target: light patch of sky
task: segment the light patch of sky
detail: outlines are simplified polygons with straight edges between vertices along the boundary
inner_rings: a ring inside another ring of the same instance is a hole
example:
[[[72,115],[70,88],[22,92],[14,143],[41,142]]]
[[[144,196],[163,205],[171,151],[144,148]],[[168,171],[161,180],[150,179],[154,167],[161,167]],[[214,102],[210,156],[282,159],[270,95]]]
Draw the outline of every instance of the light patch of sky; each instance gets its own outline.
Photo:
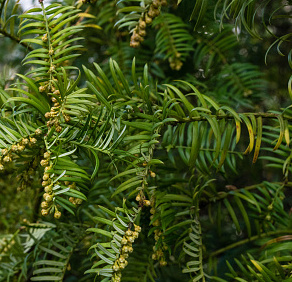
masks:
[[[38,0],[20,0],[20,3],[22,7],[24,10],[25,11],[26,11],[31,8],[35,7],[39,7],[40,5]],[[49,5],[52,1],[50,1],[46,0],[45,2],[44,0],[44,5],[45,7]]]

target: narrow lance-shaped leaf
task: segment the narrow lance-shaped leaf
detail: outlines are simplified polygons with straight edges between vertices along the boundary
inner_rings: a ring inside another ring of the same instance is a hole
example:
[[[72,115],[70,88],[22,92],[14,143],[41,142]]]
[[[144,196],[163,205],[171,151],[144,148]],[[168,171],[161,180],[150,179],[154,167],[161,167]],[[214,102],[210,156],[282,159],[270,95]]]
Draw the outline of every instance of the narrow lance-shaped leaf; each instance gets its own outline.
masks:
[[[254,152],[253,163],[255,163],[258,157],[261,144],[262,134],[262,118],[261,116],[257,118],[257,136],[255,150]]]
[[[280,132],[278,140],[274,148],[273,147],[273,151],[277,150],[281,144],[283,139],[285,128],[284,120],[283,119],[282,115],[280,115],[276,118],[278,118],[280,127]]]
[[[243,120],[247,127],[249,135],[249,139],[250,141],[248,146],[244,153],[245,154],[249,153],[253,150],[254,144],[254,133],[251,123],[249,119],[246,115],[242,114],[240,114],[241,119]]]
[[[223,164],[227,155],[228,150],[230,143],[233,131],[233,128],[231,124],[229,122],[226,129],[226,133],[224,143],[223,145],[221,157],[218,165],[217,170],[219,170]]]
[[[288,126],[288,122],[286,119],[284,124],[285,126],[284,134],[286,143],[289,148],[290,141],[289,130]]]

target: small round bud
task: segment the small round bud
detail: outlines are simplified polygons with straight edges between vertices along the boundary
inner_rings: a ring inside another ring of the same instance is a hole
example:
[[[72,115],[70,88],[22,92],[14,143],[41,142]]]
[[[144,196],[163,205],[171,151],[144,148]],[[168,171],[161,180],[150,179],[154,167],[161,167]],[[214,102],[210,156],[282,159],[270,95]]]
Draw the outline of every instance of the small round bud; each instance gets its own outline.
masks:
[[[134,232],[128,229],[125,233],[127,237],[128,236],[131,236],[133,233]]]
[[[113,268],[114,271],[117,271],[121,268],[116,264],[114,264],[112,268]]]
[[[138,33],[134,32],[132,36],[132,39],[135,41],[139,42],[140,40],[140,42],[143,41],[142,38]]]
[[[75,199],[75,204],[77,205],[81,205],[83,201],[82,199],[78,198]]]
[[[124,263],[120,263],[120,268],[123,269],[124,269],[126,265]]]
[[[72,203],[75,202],[75,198],[73,197],[69,197],[69,201]]]
[[[56,90],[52,93],[55,95],[60,95],[60,91],[58,90]]]
[[[50,112],[46,112],[45,114],[45,118],[49,119],[51,117],[51,113]]]
[[[267,208],[269,209],[267,210],[272,210],[273,208],[273,204],[270,204]]]
[[[156,254],[152,254],[152,258],[153,260],[157,260],[157,255]]]
[[[53,98],[52,96],[51,101],[54,103],[58,102],[58,101],[54,96]]]
[[[132,253],[133,251],[133,247],[129,247],[129,253]]]
[[[47,34],[45,34],[42,38],[43,43],[44,42],[47,42],[48,38],[47,39]]]
[[[48,152],[45,152],[44,155],[45,160],[46,159],[50,159],[50,155],[52,155]]]
[[[155,172],[151,171],[150,174],[151,177],[153,178],[157,177],[156,176]]]
[[[30,142],[33,144],[36,144],[37,143],[37,139],[35,138],[30,138]]]
[[[128,242],[129,241],[125,238],[122,238],[121,243],[122,245],[126,245]]]
[[[50,186],[46,186],[44,189],[45,192],[48,193],[52,193],[52,187]]]
[[[53,196],[51,195],[46,195],[45,200],[47,202],[51,202],[53,200]]]
[[[42,186],[44,187],[50,184],[50,181],[42,181]]]
[[[0,171],[3,171],[5,169],[3,165],[1,163],[0,165]]]
[[[1,153],[3,156],[7,155],[8,151],[7,149],[3,149],[2,148]]]
[[[12,161],[11,157],[7,156],[6,155],[3,159],[3,161],[7,163]]]
[[[152,2],[152,6],[156,9],[160,6],[160,1],[156,0],[155,0]]]
[[[141,199],[140,195],[138,194],[136,197],[136,201],[140,201]]]
[[[55,71],[55,66],[53,65],[51,65],[49,69],[49,72],[51,72]]]
[[[271,215],[268,215],[264,218],[268,221],[271,221]]]
[[[49,54],[51,57],[54,53],[54,50],[52,49],[49,50]]]
[[[147,36],[146,35],[146,31],[143,29],[139,29],[139,30],[138,34],[143,37]]]
[[[46,90],[46,86],[40,86],[39,89],[40,92],[44,92]]]
[[[24,151],[25,147],[26,146],[21,145],[17,145],[18,149],[19,153],[20,152]]]
[[[122,263],[126,262],[125,261],[124,255],[123,257],[122,254],[119,258],[119,262]]]
[[[71,118],[69,115],[65,115],[64,118],[66,123],[67,121],[67,123],[70,122]]]
[[[56,132],[60,133],[62,131],[62,127],[61,126],[57,126],[56,128]]]
[[[133,243],[134,243],[135,239],[133,236],[130,236],[127,238],[128,242]]]
[[[149,10],[148,12],[148,16],[152,18],[153,18],[159,15],[160,14],[160,10],[156,8],[152,5],[151,5]]]
[[[35,134],[37,135],[41,135],[42,134],[42,130],[39,128],[35,130]]]
[[[127,253],[129,252],[129,247],[125,245],[125,246],[122,247],[122,252]]]
[[[146,27],[146,22],[140,18],[139,23],[139,28],[141,29],[145,29]]]
[[[49,163],[49,161],[44,159],[43,160],[42,159],[40,163],[41,165],[42,166],[46,167]]]
[[[139,234],[139,233],[135,231],[135,233],[134,231],[132,235],[135,239],[138,238]]]
[[[153,222],[153,226],[159,226],[160,224],[158,219]]]
[[[26,146],[29,142],[30,141],[26,138],[23,138],[21,142],[22,145]]]
[[[41,208],[46,209],[49,207],[48,203],[44,201],[41,203]]]
[[[47,209],[42,209],[41,212],[42,216],[47,216],[49,212],[48,211]]]
[[[54,216],[54,218],[59,219],[61,216],[61,212],[59,211],[55,211]]]
[[[11,149],[13,152],[17,152],[18,150],[18,149],[17,145],[13,145],[12,144]]]
[[[134,225],[135,231],[137,232],[141,232],[141,227],[137,225]]]
[[[130,43],[130,47],[137,48],[140,46],[140,42],[133,40],[131,40]]]
[[[147,13],[145,16],[145,20],[146,24],[151,24],[152,23],[152,19]]]
[[[150,206],[150,204],[151,204],[149,200],[144,200],[144,202],[143,202],[145,206]]]
[[[71,189],[76,189],[76,183],[74,182],[70,185],[67,186]]]
[[[52,166],[46,166],[45,168],[45,172],[46,172],[52,169]]]
[[[165,261],[160,261],[160,266],[166,266],[167,264],[167,262]]]

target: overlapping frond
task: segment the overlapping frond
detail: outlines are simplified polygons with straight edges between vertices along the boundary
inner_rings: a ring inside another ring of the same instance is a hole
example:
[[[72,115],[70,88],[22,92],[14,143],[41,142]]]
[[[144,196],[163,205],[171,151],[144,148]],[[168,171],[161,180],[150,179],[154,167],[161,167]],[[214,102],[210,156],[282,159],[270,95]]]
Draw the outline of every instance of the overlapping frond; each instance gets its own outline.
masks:
[[[175,70],[180,70],[180,69],[187,58],[189,56],[190,52],[194,50],[192,45],[193,37],[189,34],[188,29],[188,25],[185,24],[180,17],[176,17],[175,15],[167,13],[163,13],[153,21],[153,27],[158,29],[156,37],[156,47],[155,52],[159,58],[161,56],[164,60],[168,59],[171,68]]]
[[[29,10],[19,17],[22,19],[18,33],[19,32],[23,38],[25,36],[31,36],[22,40],[21,42],[34,45],[34,50],[28,53],[22,63],[34,65],[37,66],[27,73],[27,75],[32,75],[32,78],[36,78],[41,82],[46,82],[42,84],[43,90],[44,92],[47,88],[50,91],[53,86],[53,79],[56,73],[62,73],[61,66],[68,70],[76,68],[67,65],[66,67],[65,63],[80,55],[75,52],[83,46],[71,44],[83,38],[73,36],[82,30],[79,25],[67,24],[72,23],[80,16],[78,14],[79,10],[72,6],[63,6],[59,4],[52,4],[45,8],[34,8]]]
[[[32,281],[63,281],[66,272],[68,267],[70,258],[73,252],[76,247],[80,242],[84,235],[84,230],[76,225],[72,226],[69,224],[65,224],[58,226],[58,232],[54,232],[54,229],[46,234],[46,236],[50,235],[50,238],[45,240],[41,240],[38,245],[37,243],[38,259],[33,265],[33,276],[29,279]]]
[[[94,217],[93,218],[98,224],[96,228],[90,228],[87,230],[108,239],[98,242],[89,248],[95,251],[93,255],[99,260],[90,268],[92,269],[86,271],[86,273],[95,273],[96,275],[100,275],[111,278],[113,282],[119,277],[120,279],[122,275],[121,271],[126,267],[128,263],[127,259],[133,251],[132,245],[139,235],[141,231],[141,227],[134,224],[139,213],[139,209],[133,208],[133,210],[129,210],[124,203],[123,208],[116,208],[115,212],[104,207],[100,206],[101,212],[108,216]]]

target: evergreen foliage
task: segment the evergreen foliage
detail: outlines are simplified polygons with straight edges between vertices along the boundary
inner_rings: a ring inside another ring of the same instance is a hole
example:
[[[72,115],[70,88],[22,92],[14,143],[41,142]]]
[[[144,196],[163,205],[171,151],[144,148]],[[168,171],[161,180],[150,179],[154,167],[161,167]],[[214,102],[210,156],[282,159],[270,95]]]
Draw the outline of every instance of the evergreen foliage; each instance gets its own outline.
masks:
[[[0,175],[1,179],[0,240],[0,281],[252,281],[267,282],[292,281],[291,175],[290,123],[292,119],[291,104],[292,93],[290,36],[290,1],[230,0],[175,0],[167,2],[163,0],[39,1],[30,10],[22,11],[21,1],[0,0],[1,65],[3,70],[0,76]],[[286,55],[289,62],[279,60]]]

